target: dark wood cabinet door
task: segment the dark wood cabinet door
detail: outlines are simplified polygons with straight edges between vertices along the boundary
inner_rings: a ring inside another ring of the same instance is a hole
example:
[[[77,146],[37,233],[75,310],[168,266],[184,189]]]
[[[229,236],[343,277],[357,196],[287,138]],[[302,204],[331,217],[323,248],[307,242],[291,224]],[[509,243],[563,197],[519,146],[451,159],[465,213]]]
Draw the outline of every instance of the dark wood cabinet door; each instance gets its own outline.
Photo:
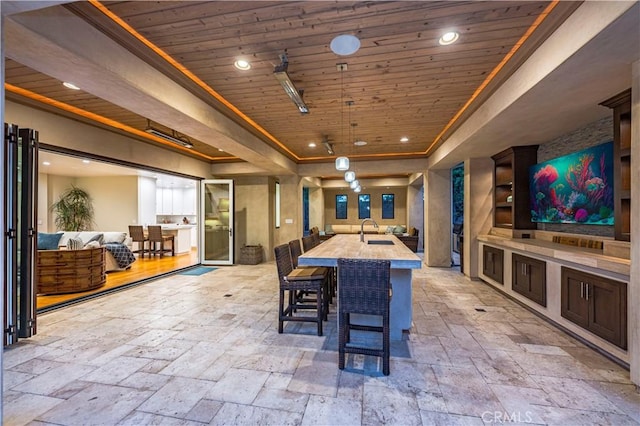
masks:
[[[504,252],[503,250],[485,245],[483,248],[483,274],[488,277],[501,284],[504,282],[503,274]]]
[[[529,285],[528,298],[541,305],[546,307],[546,262],[535,259],[530,259],[526,262],[528,263],[528,268],[527,272],[529,280]]]
[[[591,279],[589,282],[588,294],[591,310],[589,320],[589,329],[599,336],[625,349],[626,349],[626,284],[604,279],[600,279]],[[623,289],[624,291],[625,299],[623,304]]]
[[[623,349],[627,349],[627,284],[584,272],[562,267],[561,280],[561,312],[562,316]]]
[[[546,306],[546,262],[513,253],[512,258],[512,289],[516,292],[543,306]]]
[[[585,294],[586,285],[582,277],[576,275],[573,270],[563,267],[561,274],[561,316],[579,325],[584,328],[588,328],[589,324],[589,303],[586,299]]]

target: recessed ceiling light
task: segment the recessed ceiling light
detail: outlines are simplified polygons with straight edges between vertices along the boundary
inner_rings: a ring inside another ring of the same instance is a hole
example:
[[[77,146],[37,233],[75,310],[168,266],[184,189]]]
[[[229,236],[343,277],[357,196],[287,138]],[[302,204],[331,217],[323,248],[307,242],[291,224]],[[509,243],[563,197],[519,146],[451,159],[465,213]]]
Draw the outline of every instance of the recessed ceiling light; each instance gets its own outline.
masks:
[[[405,136],[404,136],[400,138],[400,142],[405,143],[409,141],[409,138]]]
[[[458,33],[454,31],[449,31],[451,32],[447,32],[440,37],[439,42],[440,45],[449,45],[457,41],[459,37],[459,33]]]
[[[354,145],[357,146],[362,146],[367,145],[367,142],[362,140],[358,140],[354,142]]]
[[[234,66],[238,69],[243,71],[251,69],[251,65],[248,61],[241,59],[239,59],[234,62]]]
[[[336,54],[342,56],[347,56],[352,54],[356,52],[360,47],[360,40],[356,36],[348,34],[344,34],[335,37],[331,42],[330,45],[331,50]]]
[[[224,152],[224,150],[220,148],[217,150],[220,152]]]
[[[64,86],[70,89],[76,90],[80,90],[80,88],[74,84],[69,82],[63,82],[63,86]]]
[[[309,147],[314,148],[316,147],[316,143],[312,142],[311,141],[308,145]]]
[[[81,161],[85,164],[89,164],[90,162],[90,160],[86,160],[86,159]]]
[[[45,166],[49,166],[51,163],[47,161],[43,161],[42,164]]]

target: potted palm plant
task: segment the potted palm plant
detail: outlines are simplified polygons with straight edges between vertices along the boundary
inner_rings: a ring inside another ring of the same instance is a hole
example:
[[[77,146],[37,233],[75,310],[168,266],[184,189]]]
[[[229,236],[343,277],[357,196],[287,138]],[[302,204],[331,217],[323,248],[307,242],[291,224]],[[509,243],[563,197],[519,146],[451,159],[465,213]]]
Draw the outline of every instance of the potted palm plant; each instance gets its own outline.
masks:
[[[93,224],[94,211],[90,195],[84,190],[73,185],[60,195],[58,199],[51,207],[52,212],[56,215],[55,220],[56,229],[64,231],[83,231],[90,230]]]

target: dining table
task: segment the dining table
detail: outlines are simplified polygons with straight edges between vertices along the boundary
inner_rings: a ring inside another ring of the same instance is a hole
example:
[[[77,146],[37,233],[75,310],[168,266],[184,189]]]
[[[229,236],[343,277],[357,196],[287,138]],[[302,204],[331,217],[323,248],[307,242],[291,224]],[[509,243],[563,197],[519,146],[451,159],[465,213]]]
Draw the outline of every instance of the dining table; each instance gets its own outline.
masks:
[[[392,296],[390,306],[390,339],[395,340],[402,340],[403,332],[410,330],[412,323],[412,270],[422,268],[422,259],[413,252],[393,234],[365,234],[362,242],[360,234],[338,234],[333,237],[321,243],[298,257],[298,266],[314,266],[337,267],[338,258],[389,260],[391,269],[390,274],[392,289]],[[363,315],[361,320],[366,324],[376,320]]]

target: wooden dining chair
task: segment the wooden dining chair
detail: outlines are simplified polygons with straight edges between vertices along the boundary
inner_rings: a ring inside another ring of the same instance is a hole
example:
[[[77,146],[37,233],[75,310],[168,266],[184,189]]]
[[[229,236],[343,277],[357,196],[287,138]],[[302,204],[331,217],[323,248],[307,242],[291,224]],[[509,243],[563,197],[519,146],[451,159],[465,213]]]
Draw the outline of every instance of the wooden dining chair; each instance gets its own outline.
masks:
[[[390,303],[391,297],[390,260],[349,259],[341,258],[337,261],[338,267],[338,315],[339,333],[338,338],[339,360],[339,369],[345,369],[345,354],[360,354],[381,357],[383,374],[390,375]],[[351,330],[356,330],[382,333],[382,348],[374,348],[367,346],[361,346],[351,343]],[[351,324],[351,314],[360,314],[380,316],[382,320],[382,326],[375,326],[355,324]]]
[[[148,227],[149,253],[154,255],[159,254],[162,258],[165,252],[170,252],[172,256],[175,256],[175,240],[173,235],[163,235],[161,226],[157,225],[149,225]],[[169,249],[165,248],[165,242],[171,242],[171,248]]]
[[[135,225],[131,225],[127,228],[129,228],[129,234],[132,240],[132,243],[138,243],[138,249],[131,252],[138,253],[140,257],[144,258],[144,255],[147,250],[145,247],[146,243],[149,241],[147,236],[144,233],[143,226]]]

